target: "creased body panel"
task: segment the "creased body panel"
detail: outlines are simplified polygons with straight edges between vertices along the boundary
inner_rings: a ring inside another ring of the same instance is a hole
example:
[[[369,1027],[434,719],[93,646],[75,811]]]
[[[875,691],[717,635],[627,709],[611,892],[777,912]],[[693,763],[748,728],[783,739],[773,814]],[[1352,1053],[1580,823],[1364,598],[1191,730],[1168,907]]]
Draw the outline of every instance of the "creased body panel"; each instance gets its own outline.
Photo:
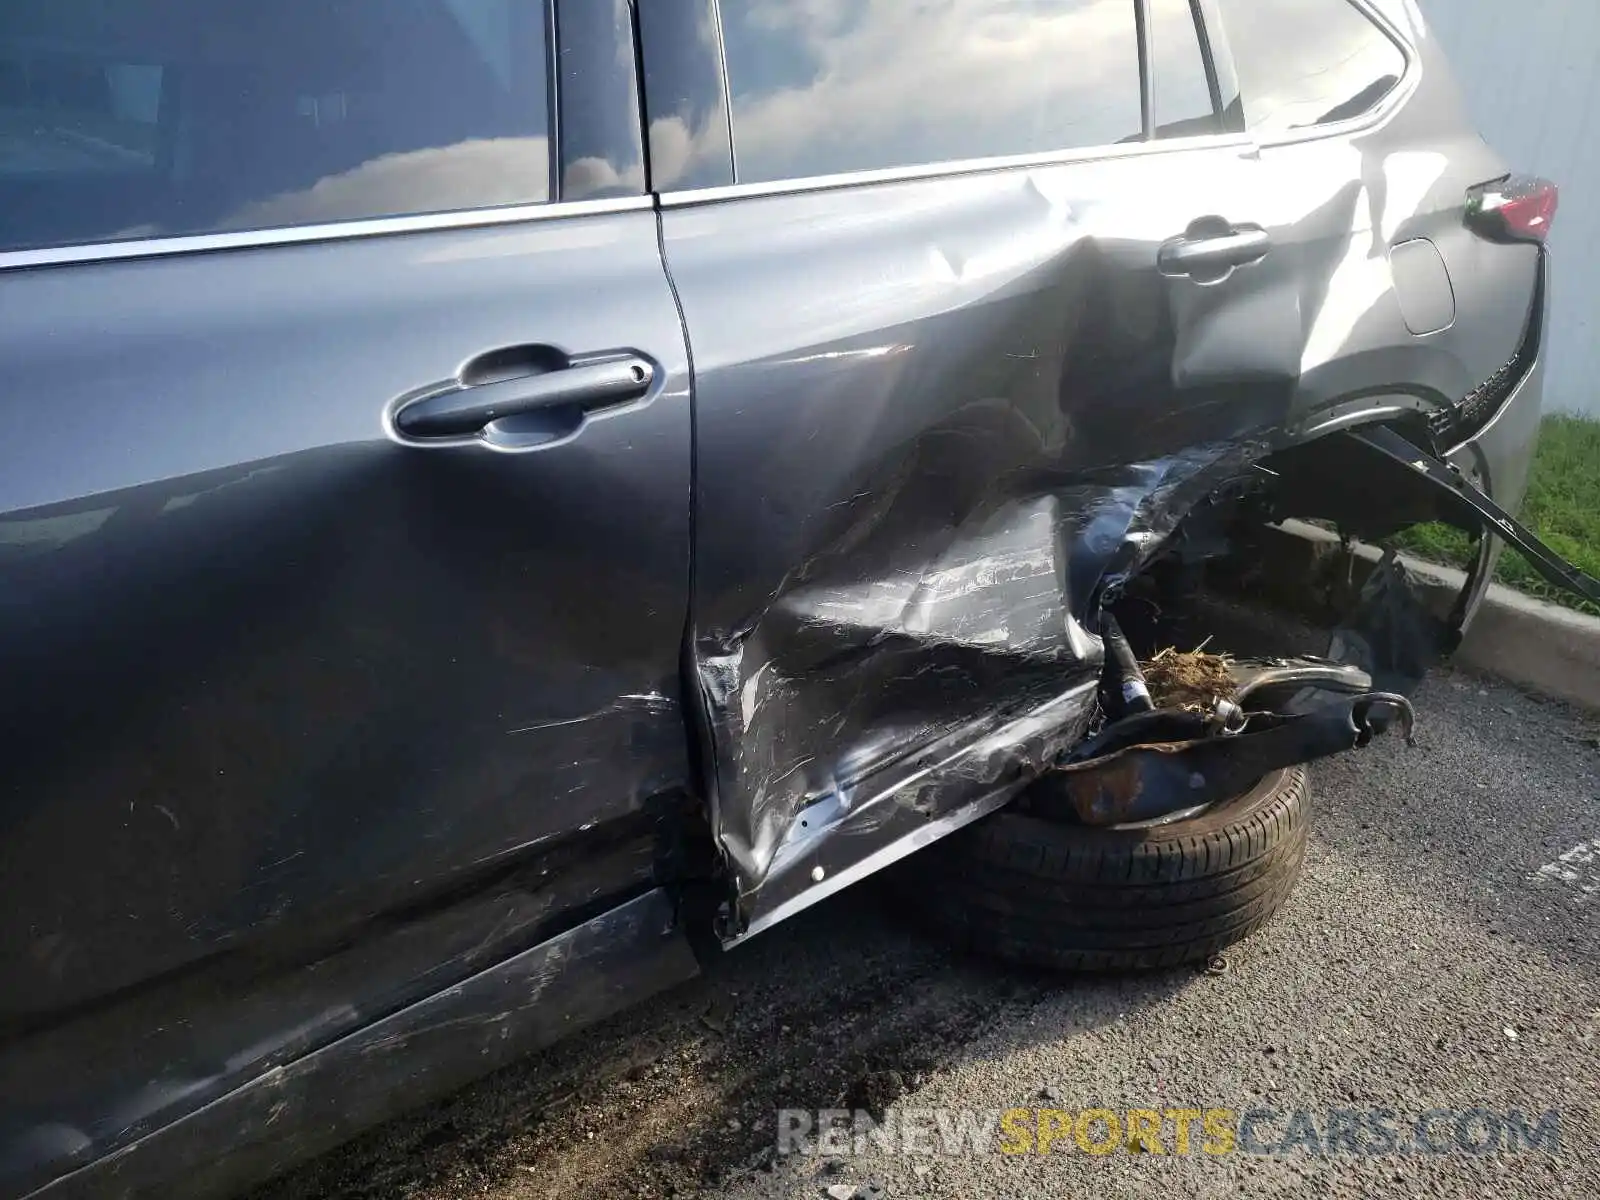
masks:
[[[667,259],[682,300],[696,363],[697,529],[695,663],[711,723],[719,834],[755,921],[789,885],[761,890],[777,876],[802,872],[819,884],[841,866],[831,855],[793,852],[818,845],[817,826],[846,835],[881,821],[860,811],[861,782],[939,743],[951,755],[982,740],[1000,761],[919,814],[931,822],[1030,769],[1031,755],[998,732],[1037,711],[1053,711],[1064,734],[1086,720],[1103,652],[1096,633],[1099,593],[1143,560],[1188,508],[1265,449],[1263,437],[1283,424],[1299,357],[1296,294],[1265,265],[1208,287],[1158,274],[1155,252],[1200,212],[1241,220],[1254,160],[1238,148],[731,201],[664,212]],[[883,849],[880,838],[861,840],[861,855]],[[1240,313],[1250,313],[1251,337],[1240,337]]]

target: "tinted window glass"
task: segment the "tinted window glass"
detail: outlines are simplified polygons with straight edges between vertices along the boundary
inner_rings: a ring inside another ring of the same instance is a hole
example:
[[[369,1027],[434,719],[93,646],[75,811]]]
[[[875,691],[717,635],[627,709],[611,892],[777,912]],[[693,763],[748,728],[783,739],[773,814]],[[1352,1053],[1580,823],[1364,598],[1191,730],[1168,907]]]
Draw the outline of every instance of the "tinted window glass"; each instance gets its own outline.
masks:
[[[643,194],[645,169],[632,15],[630,0],[560,0],[556,9],[556,26],[561,32],[560,81],[557,90],[562,106],[560,197],[565,201]]]
[[[1395,43],[1361,12],[1343,0],[1222,0],[1229,40],[1237,64],[1248,127],[1270,135],[1356,117],[1376,106],[1398,83],[1405,70],[1405,58]]]
[[[740,183],[1103,145],[1139,139],[1142,122],[1133,0],[921,0],[722,0],[721,8],[732,103],[735,170]]]
[[[8,0],[0,10],[0,248],[184,234],[543,201],[549,196],[547,76],[543,0],[252,0],[222,4],[191,0]]]
[[[1155,132],[1158,138],[1188,137],[1220,132],[1223,126],[1215,110],[1197,25],[1197,14],[1189,0],[1150,0],[1149,7]]]
[[[652,180],[657,191],[723,186],[733,182],[731,146],[718,27],[717,0],[653,0],[639,8],[640,38],[643,52]]]

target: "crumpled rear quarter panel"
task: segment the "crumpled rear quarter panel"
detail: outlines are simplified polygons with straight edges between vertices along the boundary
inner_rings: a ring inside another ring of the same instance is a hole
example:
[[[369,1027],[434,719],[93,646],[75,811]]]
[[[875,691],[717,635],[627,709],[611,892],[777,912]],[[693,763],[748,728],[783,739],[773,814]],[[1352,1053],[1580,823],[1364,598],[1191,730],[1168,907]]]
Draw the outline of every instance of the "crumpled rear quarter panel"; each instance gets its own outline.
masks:
[[[1410,46],[1407,75],[1372,118],[1260,145],[1247,138],[1121,147],[1098,159],[1031,164],[893,182],[843,181],[782,194],[667,197],[662,243],[693,352],[696,461],[692,667],[701,688],[716,831],[753,921],[896,841],[1039,767],[1037,713],[1052,711],[1068,744],[1088,719],[1103,652],[1096,631],[1100,595],[1143,564],[1194,505],[1267,454],[1358,423],[1429,412],[1464,397],[1517,350],[1529,314],[1539,256],[1528,247],[1489,246],[1463,225],[1468,188],[1506,170],[1466,121],[1449,71],[1406,0],[1383,7]],[[1213,285],[1160,274],[1156,252],[1199,219],[1269,232],[1270,253]],[[1408,329],[1389,254],[1393,245],[1432,240],[1453,280],[1453,324],[1423,337]],[[1521,488],[1512,462],[1487,482]]]

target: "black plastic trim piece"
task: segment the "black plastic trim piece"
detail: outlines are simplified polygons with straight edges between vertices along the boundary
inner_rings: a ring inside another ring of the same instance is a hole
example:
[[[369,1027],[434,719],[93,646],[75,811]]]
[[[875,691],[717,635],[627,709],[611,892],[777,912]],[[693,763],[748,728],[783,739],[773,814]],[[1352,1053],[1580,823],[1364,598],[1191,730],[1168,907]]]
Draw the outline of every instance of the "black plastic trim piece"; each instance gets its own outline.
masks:
[[[51,1200],[157,1195],[174,1178],[183,1178],[186,1197],[229,1194],[262,1179],[285,1163],[325,1151],[405,1108],[445,1093],[698,973],[695,957],[677,924],[674,898],[659,888],[281,1067],[263,1074],[212,1103],[29,1194]]]
[[[1427,425],[1435,447],[1454,447],[1474,436],[1490,423],[1525,380],[1537,362],[1542,346],[1543,316],[1545,312],[1546,268],[1544,259],[1541,255],[1533,299],[1522,338],[1513,356],[1486,380],[1462,399],[1429,415]]]
[[[1411,469],[1450,500],[1451,506],[1466,519],[1510,544],[1553,586],[1600,605],[1600,582],[1568,563],[1528,529],[1467,480],[1459,470],[1418,447],[1394,430],[1380,425],[1348,431],[1344,435],[1396,463]]]

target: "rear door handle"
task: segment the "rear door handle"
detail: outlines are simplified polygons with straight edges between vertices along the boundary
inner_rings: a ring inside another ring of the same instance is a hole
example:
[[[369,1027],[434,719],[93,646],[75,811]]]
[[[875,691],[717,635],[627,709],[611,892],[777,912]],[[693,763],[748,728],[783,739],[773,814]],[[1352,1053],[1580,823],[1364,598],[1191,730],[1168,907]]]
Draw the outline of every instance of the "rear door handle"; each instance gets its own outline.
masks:
[[[456,385],[430,391],[402,402],[394,413],[394,427],[401,433],[417,439],[456,438],[481,433],[494,423],[509,418],[529,418],[518,423],[517,442],[529,445],[564,439],[577,431],[590,413],[639,399],[649,391],[656,370],[647,359],[628,352],[613,356],[589,357],[544,372],[474,385]]]
[[[1157,264],[1162,275],[1193,278],[1201,282],[1216,282],[1228,276],[1235,268],[1259,261],[1266,256],[1271,247],[1271,236],[1264,228],[1250,226],[1232,227],[1215,231],[1192,227],[1186,233],[1163,244],[1158,251]]]

